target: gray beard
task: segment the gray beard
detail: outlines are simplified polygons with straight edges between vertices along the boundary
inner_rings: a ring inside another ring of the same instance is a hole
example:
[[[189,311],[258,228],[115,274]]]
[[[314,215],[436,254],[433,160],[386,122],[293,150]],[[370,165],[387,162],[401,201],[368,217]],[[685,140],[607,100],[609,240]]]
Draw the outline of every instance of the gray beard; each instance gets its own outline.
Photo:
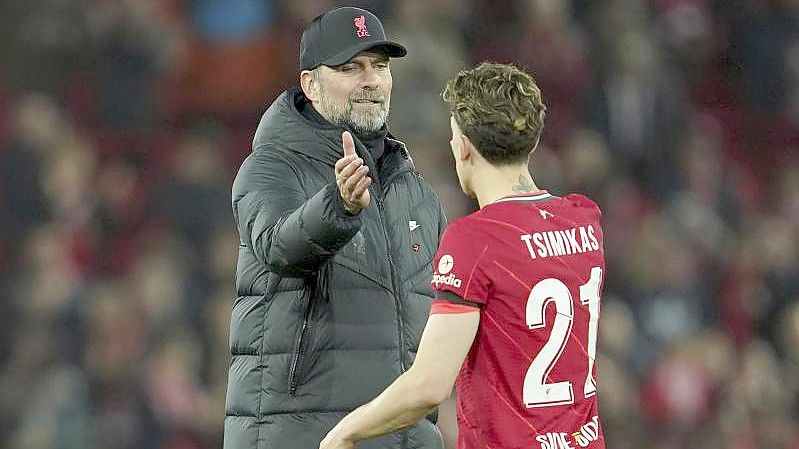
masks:
[[[352,129],[357,134],[365,134],[377,131],[383,127],[387,120],[389,113],[389,101],[387,100],[382,104],[380,109],[372,113],[365,111],[359,111],[355,110],[352,98],[348,98],[346,106],[340,107],[330,100],[325,91],[321,89],[319,105],[320,107],[320,112],[327,120],[336,125]]]

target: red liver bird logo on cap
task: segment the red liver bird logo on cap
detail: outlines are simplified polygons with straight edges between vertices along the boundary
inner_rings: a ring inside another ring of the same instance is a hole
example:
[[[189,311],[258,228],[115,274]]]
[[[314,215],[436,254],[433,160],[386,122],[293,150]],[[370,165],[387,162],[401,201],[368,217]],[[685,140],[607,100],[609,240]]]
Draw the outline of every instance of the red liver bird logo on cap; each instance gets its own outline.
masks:
[[[371,36],[366,26],[366,19],[364,15],[361,15],[354,18],[353,21],[356,28],[356,33],[357,37],[361,38]]]

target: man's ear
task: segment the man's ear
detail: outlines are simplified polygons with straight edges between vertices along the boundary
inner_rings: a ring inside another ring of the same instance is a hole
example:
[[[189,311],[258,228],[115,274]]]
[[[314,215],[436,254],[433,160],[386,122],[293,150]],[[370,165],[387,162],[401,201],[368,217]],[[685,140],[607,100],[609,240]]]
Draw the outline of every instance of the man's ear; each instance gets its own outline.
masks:
[[[460,137],[461,141],[459,157],[461,161],[473,163],[474,161],[476,149],[467,136],[462,134]]]
[[[310,101],[314,102],[318,101],[319,92],[319,88],[318,83],[312,72],[313,71],[303,70],[300,75],[300,86],[302,90],[305,95]]]

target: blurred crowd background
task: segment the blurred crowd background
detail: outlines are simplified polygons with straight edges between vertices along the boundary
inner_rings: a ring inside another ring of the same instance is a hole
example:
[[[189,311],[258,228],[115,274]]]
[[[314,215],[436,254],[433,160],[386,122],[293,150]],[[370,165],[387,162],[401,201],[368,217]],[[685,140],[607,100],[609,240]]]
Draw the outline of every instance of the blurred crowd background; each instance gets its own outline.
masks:
[[[600,410],[609,448],[799,449],[799,2],[790,0],[428,0],[337,2],[318,0],[6,0],[0,3],[0,296],[0,447],[18,449],[205,449],[220,448],[226,383],[228,323],[232,302],[237,241],[230,208],[230,186],[262,112],[281,90],[297,83],[297,46],[302,27],[319,13],[338,4],[364,6],[383,17],[388,33],[407,46],[410,56],[392,63],[394,82],[390,130],[409,145],[418,168],[435,186],[452,220],[476,207],[460,193],[450,159],[448,115],[439,95],[444,80],[477,61],[513,62],[536,75],[550,109],[543,140],[531,163],[535,179],[554,194],[583,191],[603,207],[608,266],[600,329]]]

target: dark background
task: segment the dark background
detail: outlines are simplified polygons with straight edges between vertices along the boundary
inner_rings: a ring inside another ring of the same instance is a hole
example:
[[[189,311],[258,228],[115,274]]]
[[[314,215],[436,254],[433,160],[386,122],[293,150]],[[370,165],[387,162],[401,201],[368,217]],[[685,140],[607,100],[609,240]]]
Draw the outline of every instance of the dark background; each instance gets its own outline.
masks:
[[[543,140],[531,165],[538,184],[558,195],[577,190],[597,199],[603,210],[608,266],[600,329],[600,408],[609,448],[717,448],[744,449],[799,448],[799,2],[787,0],[408,0],[358,2],[383,17],[389,34],[407,46],[410,57],[393,61],[392,131],[408,143],[419,170],[436,186],[451,220],[473,210],[474,204],[460,193],[450,159],[448,115],[439,93],[445,79],[477,61],[513,62],[535,73],[550,109]],[[230,207],[230,185],[263,110],[282,89],[297,82],[297,45],[303,24],[337,3],[328,1],[208,0],[1,0],[0,9],[0,447],[17,449],[204,449],[221,447],[227,360],[227,323],[234,294],[236,238]]]

